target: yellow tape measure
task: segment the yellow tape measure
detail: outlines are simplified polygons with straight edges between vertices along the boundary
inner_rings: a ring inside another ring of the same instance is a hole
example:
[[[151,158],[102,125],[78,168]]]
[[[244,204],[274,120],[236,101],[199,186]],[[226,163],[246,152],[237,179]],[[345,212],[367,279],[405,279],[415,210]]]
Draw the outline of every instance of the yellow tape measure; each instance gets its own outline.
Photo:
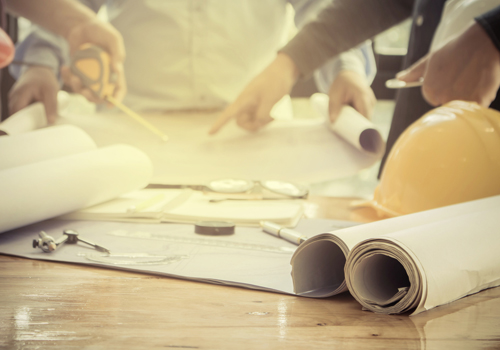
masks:
[[[168,136],[166,135],[139,115],[115,99],[114,100],[113,94],[115,87],[115,77],[111,69],[110,58],[107,52],[96,46],[91,44],[83,44],[80,48],[73,56],[71,60],[71,64],[70,68],[73,74],[79,77],[83,85],[88,88],[98,97],[111,103],[128,115],[157,135],[164,141],[168,140]]]
[[[115,80],[111,73],[109,56],[105,51],[98,47],[90,44],[83,44],[80,48],[73,56],[71,62],[71,72],[81,79],[83,85],[93,91],[95,95],[102,99],[113,94],[115,87]]]

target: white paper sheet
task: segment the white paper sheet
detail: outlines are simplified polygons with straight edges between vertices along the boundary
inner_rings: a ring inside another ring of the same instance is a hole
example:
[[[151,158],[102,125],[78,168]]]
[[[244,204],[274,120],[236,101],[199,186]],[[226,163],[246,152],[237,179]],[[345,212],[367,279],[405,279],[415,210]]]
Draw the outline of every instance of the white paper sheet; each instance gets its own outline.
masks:
[[[0,235],[0,253],[14,255],[34,259],[67,262],[106,267],[195,280],[202,282],[232,285],[255,289],[293,294],[292,281],[290,275],[290,258],[296,246],[288,242],[265,233],[260,228],[236,227],[234,236],[207,236],[194,233],[194,225],[182,224],[149,224],[77,221],[50,220]],[[32,240],[38,238],[38,231],[43,230],[56,239],[61,236],[64,229],[75,229],[82,237],[108,248],[112,253],[110,257],[103,257],[104,254],[80,244],[63,246],[51,253],[43,253],[40,249],[32,247]],[[356,223],[329,220],[302,220],[296,228],[300,232],[305,235],[312,235],[319,232],[328,231]]]
[[[99,147],[120,143],[126,143],[138,148],[147,154],[153,162],[154,172],[152,182],[175,184],[202,184],[215,179],[232,177],[254,180],[274,179],[310,183],[349,176],[374,164],[380,158],[375,155],[359,151],[325,128],[323,121],[312,111],[315,117],[307,116],[290,120],[277,120],[258,133],[249,133],[239,128],[234,122],[229,124],[217,135],[209,136],[208,131],[220,112],[174,112],[162,114],[146,114],[142,116],[169,136],[169,141],[164,143],[148,130],[129,117],[119,112],[92,113],[78,112],[77,106],[70,103],[68,108],[61,108],[58,124],[72,124],[81,128],[90,135]]]

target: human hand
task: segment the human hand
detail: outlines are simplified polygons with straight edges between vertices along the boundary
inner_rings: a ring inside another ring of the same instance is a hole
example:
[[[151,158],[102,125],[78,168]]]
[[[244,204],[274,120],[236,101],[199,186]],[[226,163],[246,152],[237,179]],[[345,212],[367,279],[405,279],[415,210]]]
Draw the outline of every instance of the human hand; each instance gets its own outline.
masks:
[[[227,123],[232,119],[236,119],[237,124],[242,128],[252,132],[255,132],[273,120],[270,114],[272,108],[281,98],[289,93],[294,85],[299,75],[298,69],[289,56],[279,53],[274,61],[249,83],[243,91],[232,104],[227,107],[211,127],[209,134],[215,134]]]
[[[329,91],[329,111],[330,121],[333,122],[337,119],[341,110],[344,105],[350,105],[366,118],[370,119],[376,102],[376,99],[373,91],[368,84],[365,77],[353,71],[346,70],[339,73],[332,84]]]
[[[48,123],[51,124],[55,122],[57,117],[57,93],[59,89],[59,84],[54,73],[50,68],[39,66],[31,66],[24,72],[13,86],[9,93],[9,115],[13,114],[33,103],[39,101],[44,105],[46,115]]]
[[[483,106],[488,107],[494,99],[500,86],[500,53],[486,33],[478,24],[474,23],[462,34],[435,51],[430,53],[406,70],[397,74],[398,79],[407,82],[414,82],[423,77],[422,93],[426,101],[433,106],[437,106],[453,100],[462,100],[476,102]]]
[[[116,77],[115,88],[113,96],[116,100],[121,101],[126,93],[126,82],[123,67],[123,62],[125,58],[125,51],[122,37],[118,31],[108,23],[103,22],[97,19],[94,19],[75,26],[69,31],[66,37],[70,47],[70,53],[72,54],[77,51],[82,44],[91,43],[105,50],[110,55],[111,69]],[[90,101],[96,103],[104,102],[94,94],[90,89],[85,87],[79,77],[73,74],[68,66],[61,67],[61,75],[65,84],[72,88],[73,91],[81,94]]]

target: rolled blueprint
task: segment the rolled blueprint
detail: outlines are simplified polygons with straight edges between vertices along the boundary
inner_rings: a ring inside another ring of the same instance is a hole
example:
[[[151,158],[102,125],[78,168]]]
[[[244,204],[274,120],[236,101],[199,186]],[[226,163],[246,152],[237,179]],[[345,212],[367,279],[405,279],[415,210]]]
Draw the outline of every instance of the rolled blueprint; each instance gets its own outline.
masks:
[[[500,281],[500,262],[498,253],[492,254],[493,250],[500,251],[499,240],[493,236],[500,231],[500,223],[491,210],[500,211],[500,195],[478,200],[356,226],[314,236],[300,245],[291,259],[293,284],[295,293],[299,295],[318,298],[331,296],[348,290],[367,308],[376,312],[395,313],[417,308],[417,313],[487,287]],[[445,277],[438,275],[438,281],[429,282],[429,278],[436,279],[436,272],[449,271],[449,280],[444,288],[462,284],[455,294],[447,294],[444,299],[434,292],[442,287],[436,287],[435,282],[446,281]],[[485,272],[493,277],[483,284],[482,271],[475,270],[476,266],[467,266],[472,270],[451,271],[469,258],[473,260],[487,259]],[[432,252],[431,256],[436,260],[421,264],[428,270],[417,265],[419,261],[428,255],[426,252]],[[412,249],[395,248],[395,237],[403,237],[399,242]],[[469,243],[481,229],[477,242]],[[458,275],[462,274],[464,279],[451,278],[453,274]],[[400,303],[401,309],[386,309]],[[420,298],[416,301],[407,299],[410,296]],[[492,263],[497,265],[497,269],[489,269]],[[383,292],[370,292],[381,288]],[[410,237],[412,241],[407,241],[406,237]],[[380,251],[388,251],[385,255]]]
[[[353,146],[359,150],[377,155],[378,157],[382,157],[385,151],[385,142],[378,128],[370,121],[350,106],[346,106],[342,107],[341,111],[336,121],[332,123],[330,121],[328,111],[329,98],[326,94],[316,93],[311,96],[311,102],[314,108],[325,118],[325,122],[329,128]]]
[[[6,169],[18,166],[60,157],[83,152],[97,148],[95,142],[81,129],[71,125],[61,125],[36,130],[28,133],[23,133],[11,135],[7,137],[0,137],[0,171]]]
[[[127,145],[114,145],[99,149],[88,139],[70,127],[65,126],[43,131],[41,138],[40,134],[41,130],[22,135],[2,136],[13,139],[11,145],[16,143],[14,139],[19,137],[23,142],[17,143],[17,147],[1,147],[1,151],[14,160],[18,153],[25,161],[0,169],[0,232],[6,231],[106,201],[125,193],[143,188],[148,184],[152,174],[152,166],[148,157],[137,149]],[[37,150],[40,161],[26,156],[25,148],[26,144],[30,145],[30,135],[41,146],[41,139],[45,138],[46,147],[41,147],[46,151]],[[64,154],[60,153],[64,148],[78,151],[74,153]],[[71,134],[79,137],[70,138]]]
[[[414,314],[419,313],[491,287],[500,286],[500,241],[497,236],[500,231],[500,221],[498,217],[500,203],[482,211],[469,213],[461,216],[400,231],[366,240],[353,248],[346,262],[346,281],[351,294],[367,309],[379,313],[396,314],[415,309]]]

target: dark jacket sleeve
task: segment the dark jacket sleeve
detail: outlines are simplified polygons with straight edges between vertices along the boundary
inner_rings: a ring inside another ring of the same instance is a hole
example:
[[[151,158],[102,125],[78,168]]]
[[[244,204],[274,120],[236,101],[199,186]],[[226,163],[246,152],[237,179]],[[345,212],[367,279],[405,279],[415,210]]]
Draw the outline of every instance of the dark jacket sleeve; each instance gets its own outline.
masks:
[[[499,6],[487,12],[482,15],[475,18],[478,23],[482,26],[489,36],[499,51],[500,49],[500,6]]]
[[[302,76],[307,76],[329,59],[356,46],[411,16],[414,0],[333,0],[318,16],[315,20],[304,26],[290,42],[280,51],[291,57],[298,67]]]

